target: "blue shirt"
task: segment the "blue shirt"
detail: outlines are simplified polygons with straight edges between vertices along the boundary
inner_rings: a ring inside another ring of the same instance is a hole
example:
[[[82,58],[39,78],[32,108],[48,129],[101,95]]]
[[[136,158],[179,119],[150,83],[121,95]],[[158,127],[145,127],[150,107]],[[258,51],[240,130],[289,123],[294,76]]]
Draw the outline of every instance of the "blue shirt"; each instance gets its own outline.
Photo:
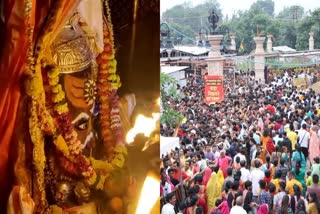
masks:
[[[264,204],[268,204],[266,205],[270,206],[271,198],[270,193],[265,190],[262,190],[261,194],[260,192],[259,203],[260,205]]]

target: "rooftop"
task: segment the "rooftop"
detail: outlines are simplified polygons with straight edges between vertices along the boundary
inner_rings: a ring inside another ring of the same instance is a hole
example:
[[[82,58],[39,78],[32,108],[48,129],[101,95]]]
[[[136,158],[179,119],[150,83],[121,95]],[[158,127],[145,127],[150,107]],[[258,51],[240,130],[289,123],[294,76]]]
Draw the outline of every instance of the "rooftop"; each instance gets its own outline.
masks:
[[[166,74],[170,74],[178,71],[184,70],[190,67],[188,66],[161,66],[161,69],[160,69],[162,73]]]

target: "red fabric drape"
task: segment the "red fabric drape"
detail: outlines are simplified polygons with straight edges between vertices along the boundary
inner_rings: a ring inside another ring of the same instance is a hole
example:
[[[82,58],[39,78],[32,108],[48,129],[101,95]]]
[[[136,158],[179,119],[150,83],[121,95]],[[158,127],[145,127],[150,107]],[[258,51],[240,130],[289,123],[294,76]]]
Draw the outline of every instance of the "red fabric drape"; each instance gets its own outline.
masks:
[[[4,0],[4,21],[1,25],[2,37],[1,35],[2,42],[0,60],[0,147],[0,213],[3,213],[7,202],[8,193],[11,187],[13,179],[9,179],[11,170],[9,168],[10,152],[10,146],[15,123],[20,96],[21,79],[27,60],[27,53],[29,45],[27,35],[27,23],[25,17],[25,12],[26,0]],[[39,33],[44,33],[45,25],[49,25],[53,29],[50,33],[50,39],[54,39],[57,34],[63,25],[74,10],[80,0],[59,0],[55,1],[47,0],[31,0],[33,7],[30,22],[34,29],[33,45],[41,35]],[[55,12],[58,16],[53,23],[45,22],[48,15],[54,4],[58,4],[59,8],[55,8]],[[48,45],[51,41],[48,42],[44,45]]]

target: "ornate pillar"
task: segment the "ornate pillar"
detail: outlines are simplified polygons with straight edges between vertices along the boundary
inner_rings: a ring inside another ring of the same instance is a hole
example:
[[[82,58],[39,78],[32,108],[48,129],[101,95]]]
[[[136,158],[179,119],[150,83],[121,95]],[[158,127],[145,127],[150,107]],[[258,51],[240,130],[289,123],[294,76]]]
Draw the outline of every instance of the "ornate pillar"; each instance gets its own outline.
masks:
[[[310,38],[309,36],[309,50],[314,50],[314,36],[313,38],[314,34],[315,33],[311,32],[309,34]]]
[[[256,48],[254,56],[255,64],[255,80],[258,81],[260,82],[258,83],[265,83],[264,69],[265,65],[265,52],[263,46],[263,42],[265,41],[265,37],[254,37],[254,41],[256,42]]]
[[[209,43],[210,41],[211,48],[208,59],[206,60],[208,64],[208,75],[219,75],[223,76],[223,62],[225,58],[222,55],[221,57],[220,48],[220,44],[223,38],[223,35],[209,35],[208,38]]]
[[[236,50],[236,41],[235,40],[236,36],[232,35],[231,37],[230,35],[231,41],[231,45],[230,49],[232,50]]]
[[[272,52],[272,37],[274,36],[270,35],[267,35],[268,40],[267,41],[267,52],[270,53]]]
[[[168,55],[168,59],[170,59],[172,50],[170,49],[167,50]]]

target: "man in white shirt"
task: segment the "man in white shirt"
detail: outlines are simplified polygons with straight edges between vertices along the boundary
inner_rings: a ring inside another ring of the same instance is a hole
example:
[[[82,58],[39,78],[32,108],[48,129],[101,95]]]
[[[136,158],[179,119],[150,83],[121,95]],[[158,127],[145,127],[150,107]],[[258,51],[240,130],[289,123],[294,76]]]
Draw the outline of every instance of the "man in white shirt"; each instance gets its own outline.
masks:
[[[244,160],[245,161],[246,160],[246,156],[244,155],[245,151],[241,151],[240,148],[236,148],[237,153],[234,158],[233,160],[234,164],[236,162],[236,158],[239,157],[240,157],[240,161]]]
[[[308,150],[309,146],[310,136],[309,132],[306,130],[307,126],[305,123],[303,124],[302,125],[302,129],[299,131],[298,136],[298,140],[299,138],[298,144],[300,144],[301,148],[302,151],[306,159],[307,159],[308,155]]]
[[[246,162],[246,161],[241,160],[240,162],[241,170],[240,168],[241,174],[240,180],[244,182],[248,181],[250,177],[250,172],[249,170],[245,168]]]
[[[166,200],[167,202],[162,208],[161,214],[175,214],[174,206],[175,206],[176,201],[176,197],[174,193],[168,193],[166,196]]]
[[[217,147],[218,146],[214,145],[212,147],[212,151],[214,155],[214,159],[216,160],[220,158],[220,152]]]
[[[264,179],[264,174],[262,170],[260,168],[260,163],[257,159],[254,163],[255,167],[251,172],[250,176],[250,180],[252,183],[252,188],[253,198],[254,202],[257,202],[258,197],[259,193],[259,181]]]
[[[274,137],[273,138],[274,143],[275,141],[275,145],[279,145],[277,144],[281,141],[282,143],[284,139],[283,140],[282,134],[281,134],[278,132],[276,132],[276,136]]]
[[[253,134],[253,138],[254,138],[258,146],[259,145],[261,144],[261,139],[260,134],[259,136],[256,132],[256,128],[252,129]]]
[[[243,198],[242,196],[238,196],[236,199],[236,206],[233,206],[230,211],[230,214],[245,214],[247,213],[242,206],[243,206]]]

